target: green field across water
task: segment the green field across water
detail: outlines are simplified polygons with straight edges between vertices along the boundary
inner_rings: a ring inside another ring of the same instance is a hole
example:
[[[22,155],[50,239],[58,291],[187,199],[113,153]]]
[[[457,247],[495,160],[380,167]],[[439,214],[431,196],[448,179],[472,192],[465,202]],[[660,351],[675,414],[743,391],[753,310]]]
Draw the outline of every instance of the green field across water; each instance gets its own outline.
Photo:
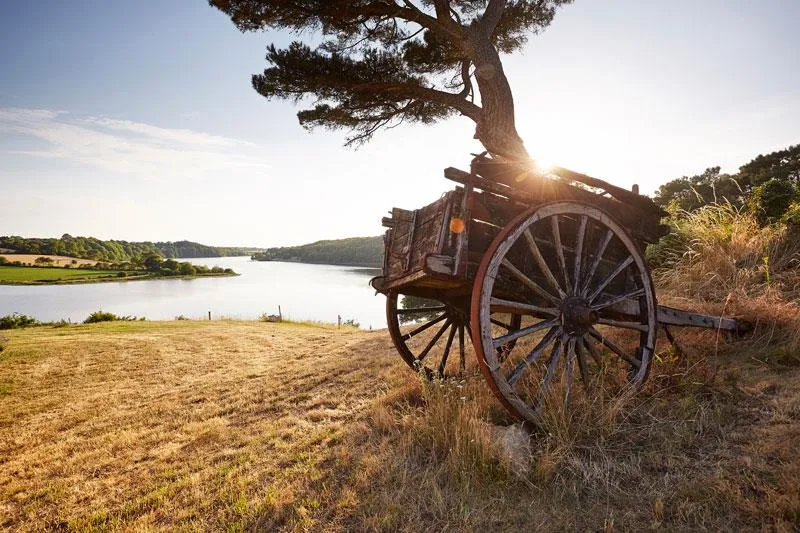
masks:
[[[116,277],[119,271],[105,270],[71,269],[61,268],[35,267],[0,266],[0,283],[31,283],[44,282],[49,283],[61,281],[68,282],[75,282],[107,277]]]

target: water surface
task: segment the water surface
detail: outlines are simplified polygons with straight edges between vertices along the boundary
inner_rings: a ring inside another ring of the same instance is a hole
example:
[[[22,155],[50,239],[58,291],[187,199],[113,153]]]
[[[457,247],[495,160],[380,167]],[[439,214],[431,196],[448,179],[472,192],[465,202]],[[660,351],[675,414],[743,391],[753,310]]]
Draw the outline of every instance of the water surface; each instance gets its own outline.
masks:
[[[169,320],[181,315],[190,318],[206,318],[210,310],[213,319],[222,317],[248,319],[258,318],[262,313],[277,314],[279,304],[284,316],[292,319],[336,322],[338,314],[345,320],[354,319],[364,328],[385,328],[385,297],[376,294],[367,283],[376,270],[354,267],[275,262],[256,262],[247,257],[189,259],[192,263],[233,269],[241,276],[186,279],[171,279],[67,285],[23,286],[0,286],[0,316],[15,312],[26,314],[43,321],[67,320],[82,322],[92,311],[101,310],[123,315],[143,316],[156,320]]]

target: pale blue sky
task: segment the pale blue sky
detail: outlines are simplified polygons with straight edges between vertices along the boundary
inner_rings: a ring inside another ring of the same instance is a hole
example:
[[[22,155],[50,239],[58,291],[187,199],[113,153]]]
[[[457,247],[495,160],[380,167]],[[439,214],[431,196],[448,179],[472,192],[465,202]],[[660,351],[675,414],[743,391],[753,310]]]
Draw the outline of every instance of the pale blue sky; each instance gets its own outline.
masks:
[[[358,151],[342,148],[342,135],[320,131],[310,134],[297,124],[292,103],[265,100],[250,88],[250,75],[264,69],[264,48],[269,42],[286,43],[286,37],[269,33],[240,34],[225,16],[202,0],[115,2],[99,1],[6,2],[0,8],[0,233],[30,236],[88,235],[131,240],[194,240],[210,244],[283,245],[328,238],[380,234],[380,217],[393,206],[415,208],[432,201],[453,185],[441,177],[444,166],[468,167],[469,153],[481,149],[472,139],[473,125],[461,117],[433,127],[407,126],[386,132]],[[666,181],[716,164],[731,172],[756,155],[800,142],[800,2],[793,0],[724,0],[689,1],[579,0],[563,9],[545,33],[532,39],[525,53],[504,61],[516,96],[519,129],[532,155],[627,186],[637,181],[647,193]]]

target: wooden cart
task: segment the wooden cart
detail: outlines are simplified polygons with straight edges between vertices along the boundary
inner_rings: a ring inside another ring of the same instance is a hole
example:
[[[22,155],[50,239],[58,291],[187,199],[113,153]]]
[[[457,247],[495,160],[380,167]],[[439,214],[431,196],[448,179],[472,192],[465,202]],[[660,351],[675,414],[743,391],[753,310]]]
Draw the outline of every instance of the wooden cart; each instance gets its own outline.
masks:
[[[658,305],[645,255],[646,244],[655,243],[669,231],[660,221],[666,214],[648,198],[597,179],[558,167],[545,172],[503,163],[482,155],[473,158],[470,173],[448,167],[444,176],[459,184],[431,205],[412,211],[395,208],[383,222],[387,229],[382,276],[372,279],[372,286],[387,297],[387,322],[395,347],[409,366],[431,378],[462,374],[466,366],[466,339],[471,340],[481,372],[501,403],[518,419],[536,424],[553,398],[570,399],[601,386],[605,391],[618,391],[645,381],[653,357],[659,325],[695,326],[735,331],[743,328],[735,320],[686,312]],[[581,381],[584,387],[573,387],[573,381]]]

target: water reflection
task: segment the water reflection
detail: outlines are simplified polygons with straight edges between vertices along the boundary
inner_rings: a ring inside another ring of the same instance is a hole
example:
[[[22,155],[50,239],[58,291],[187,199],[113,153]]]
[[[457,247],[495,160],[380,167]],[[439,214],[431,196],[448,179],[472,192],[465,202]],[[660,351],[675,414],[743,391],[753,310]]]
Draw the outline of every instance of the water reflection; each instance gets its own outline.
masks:
[[[385,328],[385,298],[374,291],[368,284],[369,279],[379,273],[377,269],[341,266],[252,261],[247,257],[191,259],[193,263],[233,269],[242,275],[234,277],[118,282],[76,285],[32,286],[0,286],[0,316],[14,312],[24,313],[45,321],[68,319],[74,322],[83,320],[92,312],[100,309],[118,314],[143,316],[157,320],[172,319],[180,315],[192,318],[205,318],[210,310],[214,318],[222,317],[256,319],[263,313],[276,314],[280,304],[283,316],[298,320],[311,320],[335,323],[339,315],[344,320],[353,319],[364,328]]]

